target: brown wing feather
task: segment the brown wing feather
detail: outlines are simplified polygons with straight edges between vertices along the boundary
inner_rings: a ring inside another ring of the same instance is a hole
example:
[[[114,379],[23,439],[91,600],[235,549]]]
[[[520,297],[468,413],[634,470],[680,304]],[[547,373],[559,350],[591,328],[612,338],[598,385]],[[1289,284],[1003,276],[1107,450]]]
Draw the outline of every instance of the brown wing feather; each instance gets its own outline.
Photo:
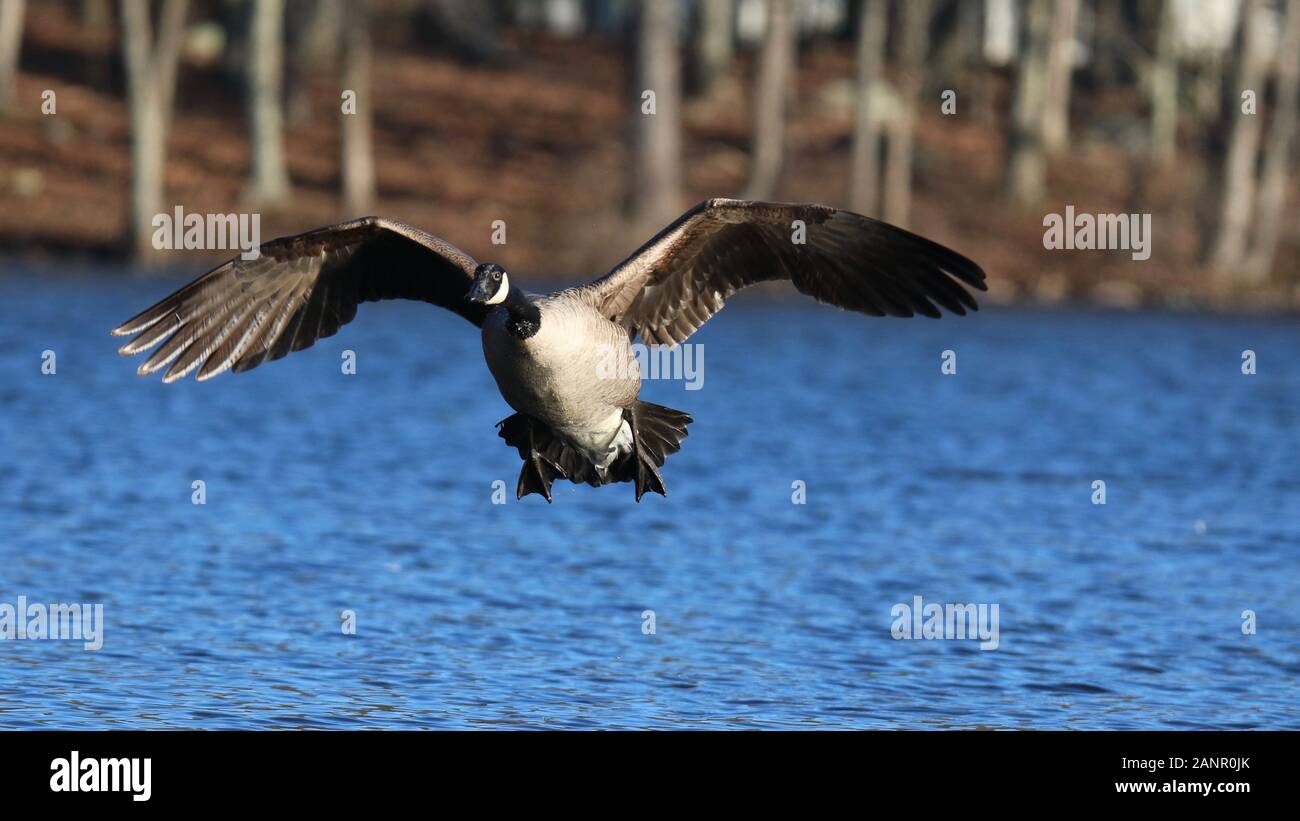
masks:
[[[454,311],[476,325],[482,325],[485,308],[462,299],[472,283],[475,260],[445,241],[399,222],[370,217],[264,243],[256,260],[231,259],[114,329],[114,336],[137,335],[118,351],[127,356],[158,347],[137,370],[143,376],[167,367],[164,382],[175,381],[197,370],[197,378],[203,381],[229,369],[240,372],[314,344],[354,318],[360,302],[390,299],[422,300]]]
[[[636,331],[647,342],[673,344],[685,340],[723,307],[726,299],[741,288],[763,281],[788,280],[800,291],[828,304],[877,316],[941,316],[940,307],[959,315],[978,308],[974,299],[961,283],[984,291],[985,274],[977,264],[948,248],[894,226],[847,211],[824,206],[712,199],[693,207],[602,278],[578,290],[607,317]],[[796,220],[805,226],[804,243],[794,242]]]

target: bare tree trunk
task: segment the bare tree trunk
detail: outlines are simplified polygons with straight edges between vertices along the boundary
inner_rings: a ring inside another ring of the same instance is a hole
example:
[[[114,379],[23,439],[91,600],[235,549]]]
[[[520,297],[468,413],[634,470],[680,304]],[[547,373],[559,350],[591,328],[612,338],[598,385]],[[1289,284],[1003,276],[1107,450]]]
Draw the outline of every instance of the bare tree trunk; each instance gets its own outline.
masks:
[[[761,50],[758,75],[754,98],[753,154],[749,181],[744,196],[749,199],[763,200],[773,198],[779,179],[785,155],[785,122],[787,98],[794,72],[796,36],[790,0],[766,0],[767,28]]]
[[[1253,283],[1266,282],[1272,269],[1280,234],[1285,205],[1286,189],[1292,163],[1291,158],[1297,118],[1297,97],[1300,92],[1300,0],[1286,0],[1284,21],[1278,50],[1276,100],[1263,162],[1262,180],[1257,202],[1253,243],[1248,259],[1242,269],[1243,276]]]
[[[355,112],[342,114],[341,159],[345,210],[354,217],[372,209],[375,195],[375,173],[371,133],[372,119],[371,94],[371,44],[369,26],[368,0],[352,0],[346,4],[343,47],[343,87],[355,93]]]
[[[1220,120],[1223,102],[1223,87],[1224,55],[1218,52],[1211,52],[1201,58],[1197,73],[1194,94],[1198,118],[1203,123],[1214,123]]]
[[[157,52],[154,67],[163,120],[163,136],[164,144],[170,132],[174,111],[175,90],[179,65],[179,57],[183,39],[188,9],[188,0],[179,2],[164,2],[160,14],[160,30],[156,46]]]
[[[126,65],[128,105],[131,127],[131,178],[130,244],[137,259],[145,263],[157,258],[152,245],[153,217],[162,211],[164,167],[170,104],[175,83],[176,66],[187,8],[188,0],[164,0],[161,15],[161,30],[155,47],[147,0],[122,0],[121,9],[124,61]]]
[[[977,0],[973,3],[967,3],[964,10],[961,3],[953,3],[951,8],[943,0],[939,0],[934,11],[940,14],[944,21],[937,33],[941,36],[936,45],[932,45],[930,63],[938,76],[948,77],[968,68],[968,46],[970,39],[967,33],[971,16],[968,12],[974,12],[976,23],[982,3]]]
[[[1067,147],[1069,134],[1069,111],[1074,61],[1074,42],[1078,11],[1078,0],[1054,0],[1046,67],[1046,93],[1043,109],[1043,137],[1044,149],[1050,154],[1058,154]]]
[[[735,0],[701,0],[699,25],[694,41],[694,55],[692,63],[692,87],[695,94],[706,95],[713,90],[717,81],[728,73],[734,53],[734,39],[733,21]]]
[[[1219,223],[1209,257],[1210,266],[1222,274],[1229,275],[1243,263],[1255,198],[1256,168],[1261,131],[1258,115],[1243,113],[1241,97],[1237,96],[1232,104],[1225,109],[1225,114],[1231,121],[1230,137],[1222,173],[1222,196],[1219,215]],[[1260,19],[1264,9],[1261,0],[1247,0],[1242,10],[1241,29],[1242,44],[1234,89],[1237,95],[1247,90],[1260,94],[1265,77],[1264,66],[1266,59],[1260,36]]]
[[[83,53],[81,60],[82,83],[96,91],[109,92],[113,73],[110,56],[98,51]],[[108,28],[114,24],[114,9],[109,0],[80,0],[79,9],[80,24],[85,28],[94,31]]]
[[[1013,64],[1016,57],[1023,24],[1020,18],[1023,7],[1023,0],[983,0],[983,21],[980,51],[982,57],[987,64],[998,66],[1008,66]]]
[[[1121,0],[1096,0],[1094,14],[1094,31],[1091,67],[1091,73],[1099,85],[1108,86],[1116,84],[1123,61],[1118,40],[1125,26],[1121,4]]]
[[[4,0],[0,5],[0,113],[10,110],[14,102],[17,71],[22,37],[25,0]]]
[[[283,79],[283,29],[284,11],[283,0],[256,0],[252,5],[251,48],[247,70],[247,95],[251,127],[250,146],[252,157],[251,194],[257,206],[276,207],[286,202],[290,193],[284,148],[282,87]]]
[[[660,225],[676,216],[681,206],[681,96],[678,58],[679,36],[676,4],[649,0],[641,0],[636,49],[638,96],[635,102],[633,133],[636,151],[633,182],[630,200],[638,229]],[[644,93],[653,91],[653,98]]]
[[[162,211],[164,153],[165,143],[162,138],[163,119],[158,85],[152,71],[152,39],[148,0],[121,0],[124,60],[126,67],[129,115],[131,126],[131,191],[130,240],[135,257],[142,262],[157,258],[151,243],[153,216]]]
[[[898,58],[899,68],[898,93],[900,105],[897,116],[891,120],[888,131],[888,152],[885,172],[883,213],[885,220],[901,227],[907,227],[910,213],[912,172],[917,101],[922,84],[923,67],[927,52],[930,14],[930,0],[909,0],[902,4],[901,22],[902,34]]]
[[[343,0],[300,0],[288,6],[289,56],[286,68],[286,119],[291,124],[300,124],[311,119],[311,80],[314,74],[332,66],[343,28],[345,5]],[[364,5],[368,0],[356,0]]]
[[[1006,183],[1007,196],[1020,208],[1034,208],[1044,196],[1046,167],[1041,134],[1042,122],[1041,110],[1045,93],[1045,70],[1050,13],[1049,0],[1026,0],[1026,16],[1022,27],[1010,133]]]
[[[1151,102],[1152,114],[1150,146],[1152,160],[1166,168],[1172,165],[1176,155],[1179,85],[1179,59],[1176,23],[1176,0],[1164,0],[1157,41],[1156,53],[1151,75]]]
[[[977,123],[993,128],[995,121],[994,104],[992,86],[992,75],[984,55],[984,45],[986,22],[986,2],[958,2],[958,26],[964,46],[964,60],[959,68],[967,76],[971,78],[969,93],[965,95],[966,109]]]
[[[881,116],[874,101],[874,87],[882,81],[882,70],[887,32],[887,0],[864,0],[860,14],[857,47],[856,107],[852,151],[849,207],[861,214],[875,216],[878,211],[880,183]]]

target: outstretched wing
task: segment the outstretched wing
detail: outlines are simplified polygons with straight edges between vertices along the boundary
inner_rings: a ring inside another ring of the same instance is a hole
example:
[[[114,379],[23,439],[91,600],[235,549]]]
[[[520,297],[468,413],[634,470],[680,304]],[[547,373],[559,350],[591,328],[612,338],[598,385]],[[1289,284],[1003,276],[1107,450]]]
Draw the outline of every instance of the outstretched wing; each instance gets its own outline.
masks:
[[[144,376],[168,366],[163,382],[173,382],[198,369],[197,379],[206,380],[228,369],[240,372],[310,346],[318,339],[331,336],[354,317],[360,302],[394,299],[422,300],[454,311],[479,326],[486,309],[463,299],[472,282],[475,260],[449,243],[403,223],[374,216],[263,243],[257,260],[235,258],[215,268],[113,330],[114,336],[138,335],[120,348],[119,353],[130,356],[160,345],[137,369]]]
[[[789,279],[800,292],[835,306],[877,316],[941,316],[939,306],[959,315],[978,308],[974,299],[960,283],[985,291],[985,273],[973,261],[939,244],[883,222],[826,206],[711,199],[692,208],[605,276],[577,290],[607,317],[633,330],[649,343],[676,344],[686,339],[722,308],[727,297],[744,287],[764,281]]]

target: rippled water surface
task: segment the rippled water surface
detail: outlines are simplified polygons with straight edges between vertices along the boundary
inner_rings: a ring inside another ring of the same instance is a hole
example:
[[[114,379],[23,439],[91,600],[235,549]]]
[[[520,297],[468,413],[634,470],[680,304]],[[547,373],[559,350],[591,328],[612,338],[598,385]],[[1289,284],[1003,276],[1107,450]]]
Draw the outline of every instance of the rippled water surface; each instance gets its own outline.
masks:
[[[512,498],[520,461],[492,426],[510,413],[485,368],[476,331],[456,316],[420,304],[368,304],[340,335],[249,374],[167,386],[137,377],[106,329],[173,289],[175,281],[39,274],[0,277],[0,420],[0,600],[103,603],[104,647],[86,652],[80,642],[0,641],[0,728],[704,727],[1300,728],[1300,326],[1292,319],[991,310],[944,321],[870,319],[804,303],[739,299],[694,338],[705,347],[703,388],[653,382],[642,396],[694,414],[690,438],[664,469],[670,496],[634,503],[630,484],[595,489],[556,483],[555,504]],[[926,602],[999,604],[999,648],[982,652],[975,641],[894,640],[890,609],[917,596]],[[941,351],[957,351],[958,374],[940,375]],[[1242,350],[1257,352],[1258,375],[1241,374]],[[356,351],[357,375],[340,374],[342,351]],[[57,374],[41,375],[42,351],[57,353]],[[508,504],[491,504],[494,479],[509,487]],[[343,635],[339,613],[355,611],[357,634]],[[1256,612],[1258,634],[1242,635],[1243,610]],[[191,504],[192,481],[206,482],[206,505]],[[1106,481],[1106,505],[1093,505],[1093,481]],[[806,482],[806,504],[792,504],[794,482]],[[655,634],[642,633],[644,610],[655,611]]]

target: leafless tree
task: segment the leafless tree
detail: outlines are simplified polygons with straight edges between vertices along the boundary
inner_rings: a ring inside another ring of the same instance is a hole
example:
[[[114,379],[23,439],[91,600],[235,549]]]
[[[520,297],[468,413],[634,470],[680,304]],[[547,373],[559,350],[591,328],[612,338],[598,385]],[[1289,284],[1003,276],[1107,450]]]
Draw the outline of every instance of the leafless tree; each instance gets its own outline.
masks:
[[[883,212],[885,220],[900,226],[907,226],[910,214],[914,139],[917,105],[923,78],[923,70],[928,44],[928,29],[931,8],[930,0],[908,0],[901,4],[901,39],[898,55],[898,112],[890,121],[888,129],[888,146],[883,198]]]
[[[187,11],[188,0],[163,0],[156,43],[153,36],[148,0],[121,0],[124,60],[126,67],[128,104],[131,129],[131,189],[130,242],[136,257],[143,262],[155,257],[151,241],[153,217],[163,210],[163,180],[168,128],[173,100],[179,52]]]
[[[1093,12],[1093,45],[1091,59],[1091,73],[1098,84],[1106,86],[1113,85],[1117,82],[1124,60],[1120,44],[1126,28],[1123,12],[1123,0],[1095,0]]]
[[[1264,154],[1260,186],[1256,206],[1252,246],[1241,272],[1246,280],[1257,283],[1266,280],[1272,269],[1280,235],[1285,206],[1286,190],[1292,164],[1292,153],[1298,113],[1297,98],[1300,93],[1300,0],[1286,0],[1281,37],[1278,52],[1275,104]]]
[[[692,76],[692,89],[695,94],[706,95],[713,90],[718,80],[728,72],[733,56],[735,0],[699,0],[699,21],[693,41]]]
[[[257,0],[251,4],[251,51],[247,66],[247,101],[250,125],[251,175],[251,197],[259,207],[278,207],[288,200],[290,193],[284,146],[283,75],[284,56],[283,41],[284,0]]]
[[[1026,12],[1021,29],[1020,50],[1017,66],[1009,144],[1006,183],[1007,194],[1013,203],[1023,208],[1035,207],[1044,196],[1046,167],[1043,144],[1041,112],[1046,91],[1046,75],[1047,45],[1051,13],[1050,0],[1026,0]]]
[[[113,56],[98,50],[93,53],[84,54],[81,61],[82,82],[87,86],[103,93],[116,93],[112,64]],[[78,13],[81,26],[88,31],[97,33],[114,25],[115,20],[114,4],[108,0],[80,0]]]
[[[1222,170],[1221,195],[1218,223],[1209,255],[1210,266],[1221,274],[1229,275],[1242,264],[1246,251],[1251,218],[1255,202],[1256,168],[1261,132],[1260,120],[1256,113],[1245,113],[1240,95],[1245,92],[1258,95],[1265,78],[1265,66],[1268,56],[1263,44],[1261,18],[1265,11],[1262,0],[1246,0],[1242,10],[1240,37],[1242,43],[1233,90],[1236,102],[1226,107],[1224,112],[1230,123],[1230,136]]]
[[[371,131],[372,125],[371,41],[370,37],[368,0],[351,0],[346,4],[343,40],[343,87],[355,94],[355,111],[342,114],[341,161],[345,210],[352,216],[358,216],[372,209],[375,195],[375,173]]]
[[[25,0],[7,0],[0,4],[0,113],[7,111],[14,103],[16,79],[22,34],[25,5]]]
[[[310,90],[312,77],[322,70],[333,67],[333,59],[337,53],[346,5],[344,0],[298,0],[289,4],[287,10],[289,25],[289,57],[286,67],[286,97],[287,119],[292,125],[308,121],[311,116]]]
[[[962,95],[966,109],[975,121],[989,128],[995,127],[996,119],[994,100],[994,77],[987,64],[984,53],[984,41],[987,22],[984,2],[965,2],[957,0],[958,21],[957,26],[962,59],[959,68],[964,77],[970,78],[967,92]]]
[[[1222,119],[1224,75],[1225,71],[1226,55],[1216,50],[1199,57],[1194,77],[1192,94],[1198,122],[1207,126],[1217,123]]]
[[[184,37],[189,0],[173,3],[164,1],[160,13],[160,32],[157,45],[159,66],[158,73],[159,94],[163,121],[163,130],[162,137],[164,144],[170,133],[175,112],[175,89],[179,70],[180,54]]]
[[[1150,89],[1152,114],[1150,144],[1152,160],[1166,167],[1172,164],[1176,154],[1179,84],[1179,55],[1176,22],[1176,0],[1164,0],[1158,32],[1155,59],[1152,67]]]
[[[1059,153],[1067,147],[1069,135],[1069,112],[1074,62],[1074,45],[1076,24],[1078,15],[1078,0],[1053,0],[1052,18],[1046,64],[1046,89],[1043,110],[1043,143],[1045,151],[1050,154]]]
[[[632,111],[635,152],[632,183],[629,200],[637,226],[642,229],[660,224],[676,215],[681,206],[681,96],[679,63],[679,36],[676,3],[642,0],[636,34],[636,83],[639,87]]]
[[[784,161],[785,149],[785,122],[787,103],[794,72],[796,36],[790,0],[766,0],[767,26],[759,58],[758,76],[754,96],[753,146],[750,175],[744,196],[751,199],[771,199],[775,192]]]
[[[874,217],[878,210],[880,183],[881,114],[874,100],[876,86],[883,81],[882,72],[887,31],[887,0],[862,0],[857,39],[856,103],[851,162],[850,207],[860,213]]]

